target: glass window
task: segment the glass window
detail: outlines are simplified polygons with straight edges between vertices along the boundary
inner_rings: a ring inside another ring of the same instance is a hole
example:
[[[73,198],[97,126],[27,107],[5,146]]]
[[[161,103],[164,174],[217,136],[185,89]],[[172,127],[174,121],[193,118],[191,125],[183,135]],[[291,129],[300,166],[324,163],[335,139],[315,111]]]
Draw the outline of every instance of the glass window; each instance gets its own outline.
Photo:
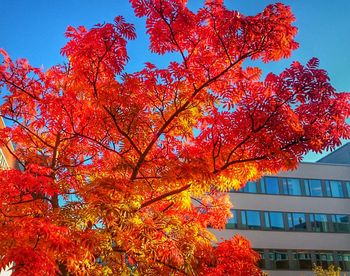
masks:
[[[279,191],[278,178],[274,177],[264,177],[262,183],[263,186],[265,186],[264,189],[267,194],[279,194]]]
[[[304,182],[305,187],[306,195],[310,196],[321,197],[323,196],[321,181],[322,180],[315,180],[317,179],[309,180],[305,179]]]
[[[229,218],[228,222],[227,223],[226,228],[237,229],[237,212],[235,210],[231,210],[231,212],[233,216],[234,217]]]
[[[338,197],[344,197],[343,188],[342,190],[342,185],[341,181],[327,180],[326,183],[326,190],[327,196]]]
[[[345,184],[347,192],[347,197],[349,197],[350,199],[350,182],[345,182]]]
[[[258,266],[262,269],[266,269],[266,264],[264,254],[264,250],[262,249],[255,249],[256,252],[260,255],[260,259],[258,263]]]
[[[242,219],[242,224],[246,226],[246,228],[251,229],[259,229],[261,228],[260,213],[259,211],[241,211]]]
[[[306,223],[305,214],[301,213],[288,213],[288,224],[289,230],[298,231],[305,231],[307,230]]]
[[[299,179],[285,178],[283,180],[282,178],[283,188],[283,193],[287,195],[301,195],[301,190],[300,183]]]
[[[272,269],[279,269],[288,270],[289,268],[289,264],[287,251],[281,250],[277,251],[273,251],[269,252],[269,257],[272,267]]]
[[[350,252],[346,252],[342,253],[343,252],[338,252],[337,257],[337,258],[339,262],[339,266],[341,267],[342,271],[350,271]]]
[[[297,269],[303,270],[307,270],[311,271],[312,269],[312,264],[311,253],[307,251],[298,251],[293,253],[293,259],[297,262],[297,266],[292,268],[299,270]]]
[[[269,229],[276,230],[284,230],[283,215],[281,212],[265,212],[265,219],[266,225]]]
[[[334,231],[337,232],[350,232],[350,228],[349,217],[348,215],[332,215],[332,222],[334,227]]]
[[[319,232],[328,232],[329,230],[328,224],[327,215],[323,214],[311,214],[310,216],[312,231]]]
[[[251,193],[257,193],[257,187],[256,182],[247,182],[245,186],[239,190],[240,192]]]
[[[318,252],[315,254],[316,258],[316,264],[323,267],[325,269],[326,267],[327,269],[329,265],[333,264],[334,259],[333,257],[333,253],[331,252]]]

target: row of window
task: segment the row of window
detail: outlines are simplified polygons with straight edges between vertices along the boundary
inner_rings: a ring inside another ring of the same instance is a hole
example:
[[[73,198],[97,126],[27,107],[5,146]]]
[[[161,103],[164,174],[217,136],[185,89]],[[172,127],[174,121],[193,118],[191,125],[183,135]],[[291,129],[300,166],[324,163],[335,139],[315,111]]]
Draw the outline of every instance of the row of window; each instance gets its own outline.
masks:
[[[336,251],[322,251],[300,250],[285,250],[263,249],[255,249],[261,256],[260,264],[259,264],[262,269],[271,270],[312,270],[312,265],[315,264],[324,268],[328,268],[328,266],[332,264],[341,267],[342,271],[350,271],[350,252]]]
[[[350,198],[350,181],[329,180],[309,179],[290,178],[270,177],[263,177],[262,179],[256,182],[248,182],[245,187],[244,187],[237,192],[252,193],[257,193],[277,195],[307,196],[317,197],[321,197]]]
[[[232,210],[233,218],[230,218],[225,228],[238,229],[265,230],[288,231],[297,231],[320,232],[350,233],[350,215],[342,214],[324,214],[302,213],[281,212],[269,211],[243,210]]]

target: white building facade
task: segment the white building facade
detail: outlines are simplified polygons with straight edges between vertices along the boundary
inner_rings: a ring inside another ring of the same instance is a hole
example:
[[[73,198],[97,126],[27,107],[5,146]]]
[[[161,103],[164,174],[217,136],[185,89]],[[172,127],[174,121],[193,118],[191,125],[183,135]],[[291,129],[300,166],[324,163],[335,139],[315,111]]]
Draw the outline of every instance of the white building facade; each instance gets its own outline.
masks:
[[[260,252],[262,259],[260,264],[262,268],[272,276],[277,275],[312,275],[312,264],[321,265],[325,268],[332,264],[342,267],[342,271],[350,272],[350,158],[346,158],[350,152],[350,143],[349,143],[316,163],[301,163],[297,170],[285,172],[274,176],[267,176],[256,182],[249,182],[241,191],[229,193],[234,206],[233,212],[234,218],[229,221],[225,230],[215,232],[216,236],[228,239],[237,233],[246,237],[251,241],[253,248]],[[336,160],[342,161],[336,164]],[[334,156],[338,157],[335,161]]]

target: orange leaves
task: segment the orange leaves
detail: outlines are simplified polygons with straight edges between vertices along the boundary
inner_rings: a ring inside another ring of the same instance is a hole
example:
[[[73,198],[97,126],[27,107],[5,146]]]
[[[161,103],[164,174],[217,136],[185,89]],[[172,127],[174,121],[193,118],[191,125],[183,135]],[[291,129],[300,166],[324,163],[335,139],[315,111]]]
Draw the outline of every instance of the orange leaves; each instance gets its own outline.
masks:
[[[211,260],[211,263],[205,263],[200,274],[201,275],[212,275],[212,276],[225,274],[230,275],[244,276],[247,275],[255,276],[262,275],[262,271],[258,268],[257,263],[260,258],[258,254],[252,250],[249,241],[242,236],[236,235],[230,240],[218,243],[217,247],[214,250],[214,260]]]
[[[0,131],[1,146],[6,146],[10,140],[17,145],[12,153],[20,164],[21,170],[0,170],[0,242],[1,266],[13,261],[18,274],[33,270],[55,274],[59,266],[61,272],[85,275],[113,274],[120,275],[130,272],[130,267],[141,275],[195,274],[210,275],[261,275],[255,264],[258,258],[244,238],[237,237],[212,247],[215,238],[205,227],[223,228],[231,215],[229,198],[224,192],[242,187],[247,181],[257,179],[263,174],[296,167],[305,152],[333,148],[350,135],[350,128],[346,121],[350,113],[349,94],[335,92],[325,71],[318,68],[318,59],[312,59],[304,66],[296,62],[278,76],[270,73],[263,81],[261,68],[244,66],[247,59],[260,59],[265,62],[287,58],[298,45],[294,40],[297,31],[290,8],[281,4],[270,5],[257,15],[249,16],[227,9],[221,0],[208,0],[198,12],[189,11],[186,0],[130,0],[137,16],[145,16],[151,51],[161,54],[174,51],[181,58],[162,69],[148,62],[140,72],[121,75],[128,60],[126,42],[136,37],[134,27],[119,16],[111,23],[95,25],[92,29],[68,27],[66,35],[69,40],[61,52],[68,58],[68,64],[55,66],[44,72],[31,66],[23,59],[13,62],[4,51],[0,50],[4,57],[0,69],[0,87],[9,92],[0,108],[0,115],[11,121],[11,126]]]

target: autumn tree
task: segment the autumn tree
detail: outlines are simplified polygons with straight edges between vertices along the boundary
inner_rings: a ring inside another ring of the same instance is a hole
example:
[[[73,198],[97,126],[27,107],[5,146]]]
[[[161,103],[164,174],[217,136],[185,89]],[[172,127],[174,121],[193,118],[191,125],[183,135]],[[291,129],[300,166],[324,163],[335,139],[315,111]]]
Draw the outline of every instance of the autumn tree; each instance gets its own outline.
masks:
[[[249,180],[255,180],[265,174],[296,168],[303,155],[311,150],[317,152],[339,146],[341,138],[349,138],[349,127],[345,121],[349,114],[349,94],[335,92],[325,71],[318,68],[318,60],[314,57],[305,65],[295,62],[279,75],[269,74],[263,80],[261,68],[246,65],[245,61],[261,60],[266,63],[290,57],[291,52],[299,46],[294,40],[297,31],[290,8],[282,4],[269,5],[258,15],[248,16],[226,8],[221,0],[207,0],[202,8],[195,13],[187,7],[186,0],[130,0],[137,17],[146,17],[147,32],[150,38],[150,51],[157,54],[177,53],[179,57],[164,69],[148,62],[140,72],[128,73],[123,70],[128,60],[126,43],[136,37],[134,27],[118,15],[112,23],[95,25],[92,29],[68,27],[66,34],[68,41],[61,51],[67,63],[44,70],[32,67],[24,58],[14,61],[2,50],[3,61],[0,67],[0,84],[4,94],[0,114],[10,125],[1,130],[1,145],[7,148],[17,160],[19,168],[0,171],[0,268],[12,262],[14,275],[53,275],[59,273],[77,275],[220,275],[261,275],[255,264],[259,258],[244,238],[238,236],[213,248],[215,238],[207,228],[224,228],[232,206],[225,192],[242,187]]]

